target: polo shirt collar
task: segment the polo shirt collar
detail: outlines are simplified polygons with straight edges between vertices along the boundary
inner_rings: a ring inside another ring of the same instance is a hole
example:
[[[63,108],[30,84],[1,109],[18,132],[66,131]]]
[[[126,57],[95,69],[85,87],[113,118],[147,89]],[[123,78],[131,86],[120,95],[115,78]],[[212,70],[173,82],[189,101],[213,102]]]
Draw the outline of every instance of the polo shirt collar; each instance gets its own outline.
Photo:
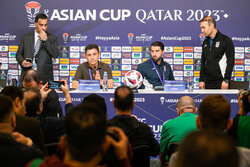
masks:
[[[98,69],[101,69],[103,67],[103,63],[100,63],[100,61],[98,61]],[[89,68],[94,69],[88,64],[90,63],[87,63],[88,67]]]

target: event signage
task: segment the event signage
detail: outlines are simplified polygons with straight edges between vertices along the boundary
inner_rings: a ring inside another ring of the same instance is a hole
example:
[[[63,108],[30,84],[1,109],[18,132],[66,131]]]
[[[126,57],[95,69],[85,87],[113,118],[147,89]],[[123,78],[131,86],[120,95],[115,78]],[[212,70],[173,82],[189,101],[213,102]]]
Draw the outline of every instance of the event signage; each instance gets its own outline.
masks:
[[[79,91],[100,91],[100,81],[98,80],[79,80]]]

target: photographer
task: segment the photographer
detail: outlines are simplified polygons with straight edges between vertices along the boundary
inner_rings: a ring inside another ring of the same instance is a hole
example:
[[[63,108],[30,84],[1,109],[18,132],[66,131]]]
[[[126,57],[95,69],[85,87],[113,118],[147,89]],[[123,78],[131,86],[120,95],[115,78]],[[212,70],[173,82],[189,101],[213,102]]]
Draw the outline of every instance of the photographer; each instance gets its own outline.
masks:
[[[238,94],[238,100],[239,110],[237,114],[234,118],[233,122],[233,126],[231,128],[228,132],[231,136],[232,135],[236,142],[237,146],[241,146],[243,147],[250,148],[250,116],[247,116],[247,114],[250,110],[250,91],[242,90],[240,90]]]

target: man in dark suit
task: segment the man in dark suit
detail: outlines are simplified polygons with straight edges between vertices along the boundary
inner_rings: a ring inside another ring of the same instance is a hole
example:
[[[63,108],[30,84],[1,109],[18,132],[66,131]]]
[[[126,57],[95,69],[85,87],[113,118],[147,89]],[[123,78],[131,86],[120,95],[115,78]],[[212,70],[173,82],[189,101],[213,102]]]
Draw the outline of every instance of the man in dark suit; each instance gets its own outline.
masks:
[[[12,100],[13,104],[13,110],[15,114],[16,120],[16,125],[14,131],[18,132],[22,134],[27,137],[31,138],[32,141],[43,151],[45,151],[44,140],[42,132],[42,128],[40,126],[40,121],[34,118],[26,117],[26,109],[25,105],[26,101],[26,98],[24,98],[24,94],[22,90],[20,88],[13,86],[6,86],[0,93],[8,97]]]
[[[25,72],[26,71],[32,69],[37,70],[40,75],[43,82],[46,82],[50,80],[53,80],[53,73],[52,58],[58,58],[59,56],[57,37],[47,32],[48,20],[47,16],[44,14],[38,14],[35,19],[35,31],[24,35],[18,48],[17,55],[16,53],[16,58],[18,62],[22,69],[20,80]]]

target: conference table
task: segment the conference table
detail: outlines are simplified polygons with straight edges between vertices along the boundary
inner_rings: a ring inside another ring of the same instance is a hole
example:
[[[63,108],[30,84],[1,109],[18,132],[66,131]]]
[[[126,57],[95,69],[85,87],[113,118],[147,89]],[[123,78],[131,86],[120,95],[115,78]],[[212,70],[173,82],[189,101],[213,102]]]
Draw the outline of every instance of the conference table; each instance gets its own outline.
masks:
[[[197,108],[202,100],[206,95],[213,95],[220,94],[224,96],[228,100],[231,105],[231,117],[234,117],[238,111],[238,101],[237,96],[238,90],[195,90],[192,92],[172,92],[156,91],[138,90],[138,93],[136,93],[134,98],[135,104],[132,114],[137,116],[138,120],[142,122],[147,123],[151,127],[153,134],[154,132],[155,137],[159,142],[160,138],[160,135],[163,123],[168,120],[177,117],[176,106],[179,98],[185,95],[191,96],[194,100]],[[84,98],[90,94],[94,93],[99,95],[104,98],[107,106],[108,120],[115,116],[115,112],[112,101],[114,97],[114,89],[109,89],[108,92],[98,91],[79,91],[75,90],[70,92],[74,105],[81,103]],[[58,91],[59,99],[64,111],[65,99],[62,92]]]

